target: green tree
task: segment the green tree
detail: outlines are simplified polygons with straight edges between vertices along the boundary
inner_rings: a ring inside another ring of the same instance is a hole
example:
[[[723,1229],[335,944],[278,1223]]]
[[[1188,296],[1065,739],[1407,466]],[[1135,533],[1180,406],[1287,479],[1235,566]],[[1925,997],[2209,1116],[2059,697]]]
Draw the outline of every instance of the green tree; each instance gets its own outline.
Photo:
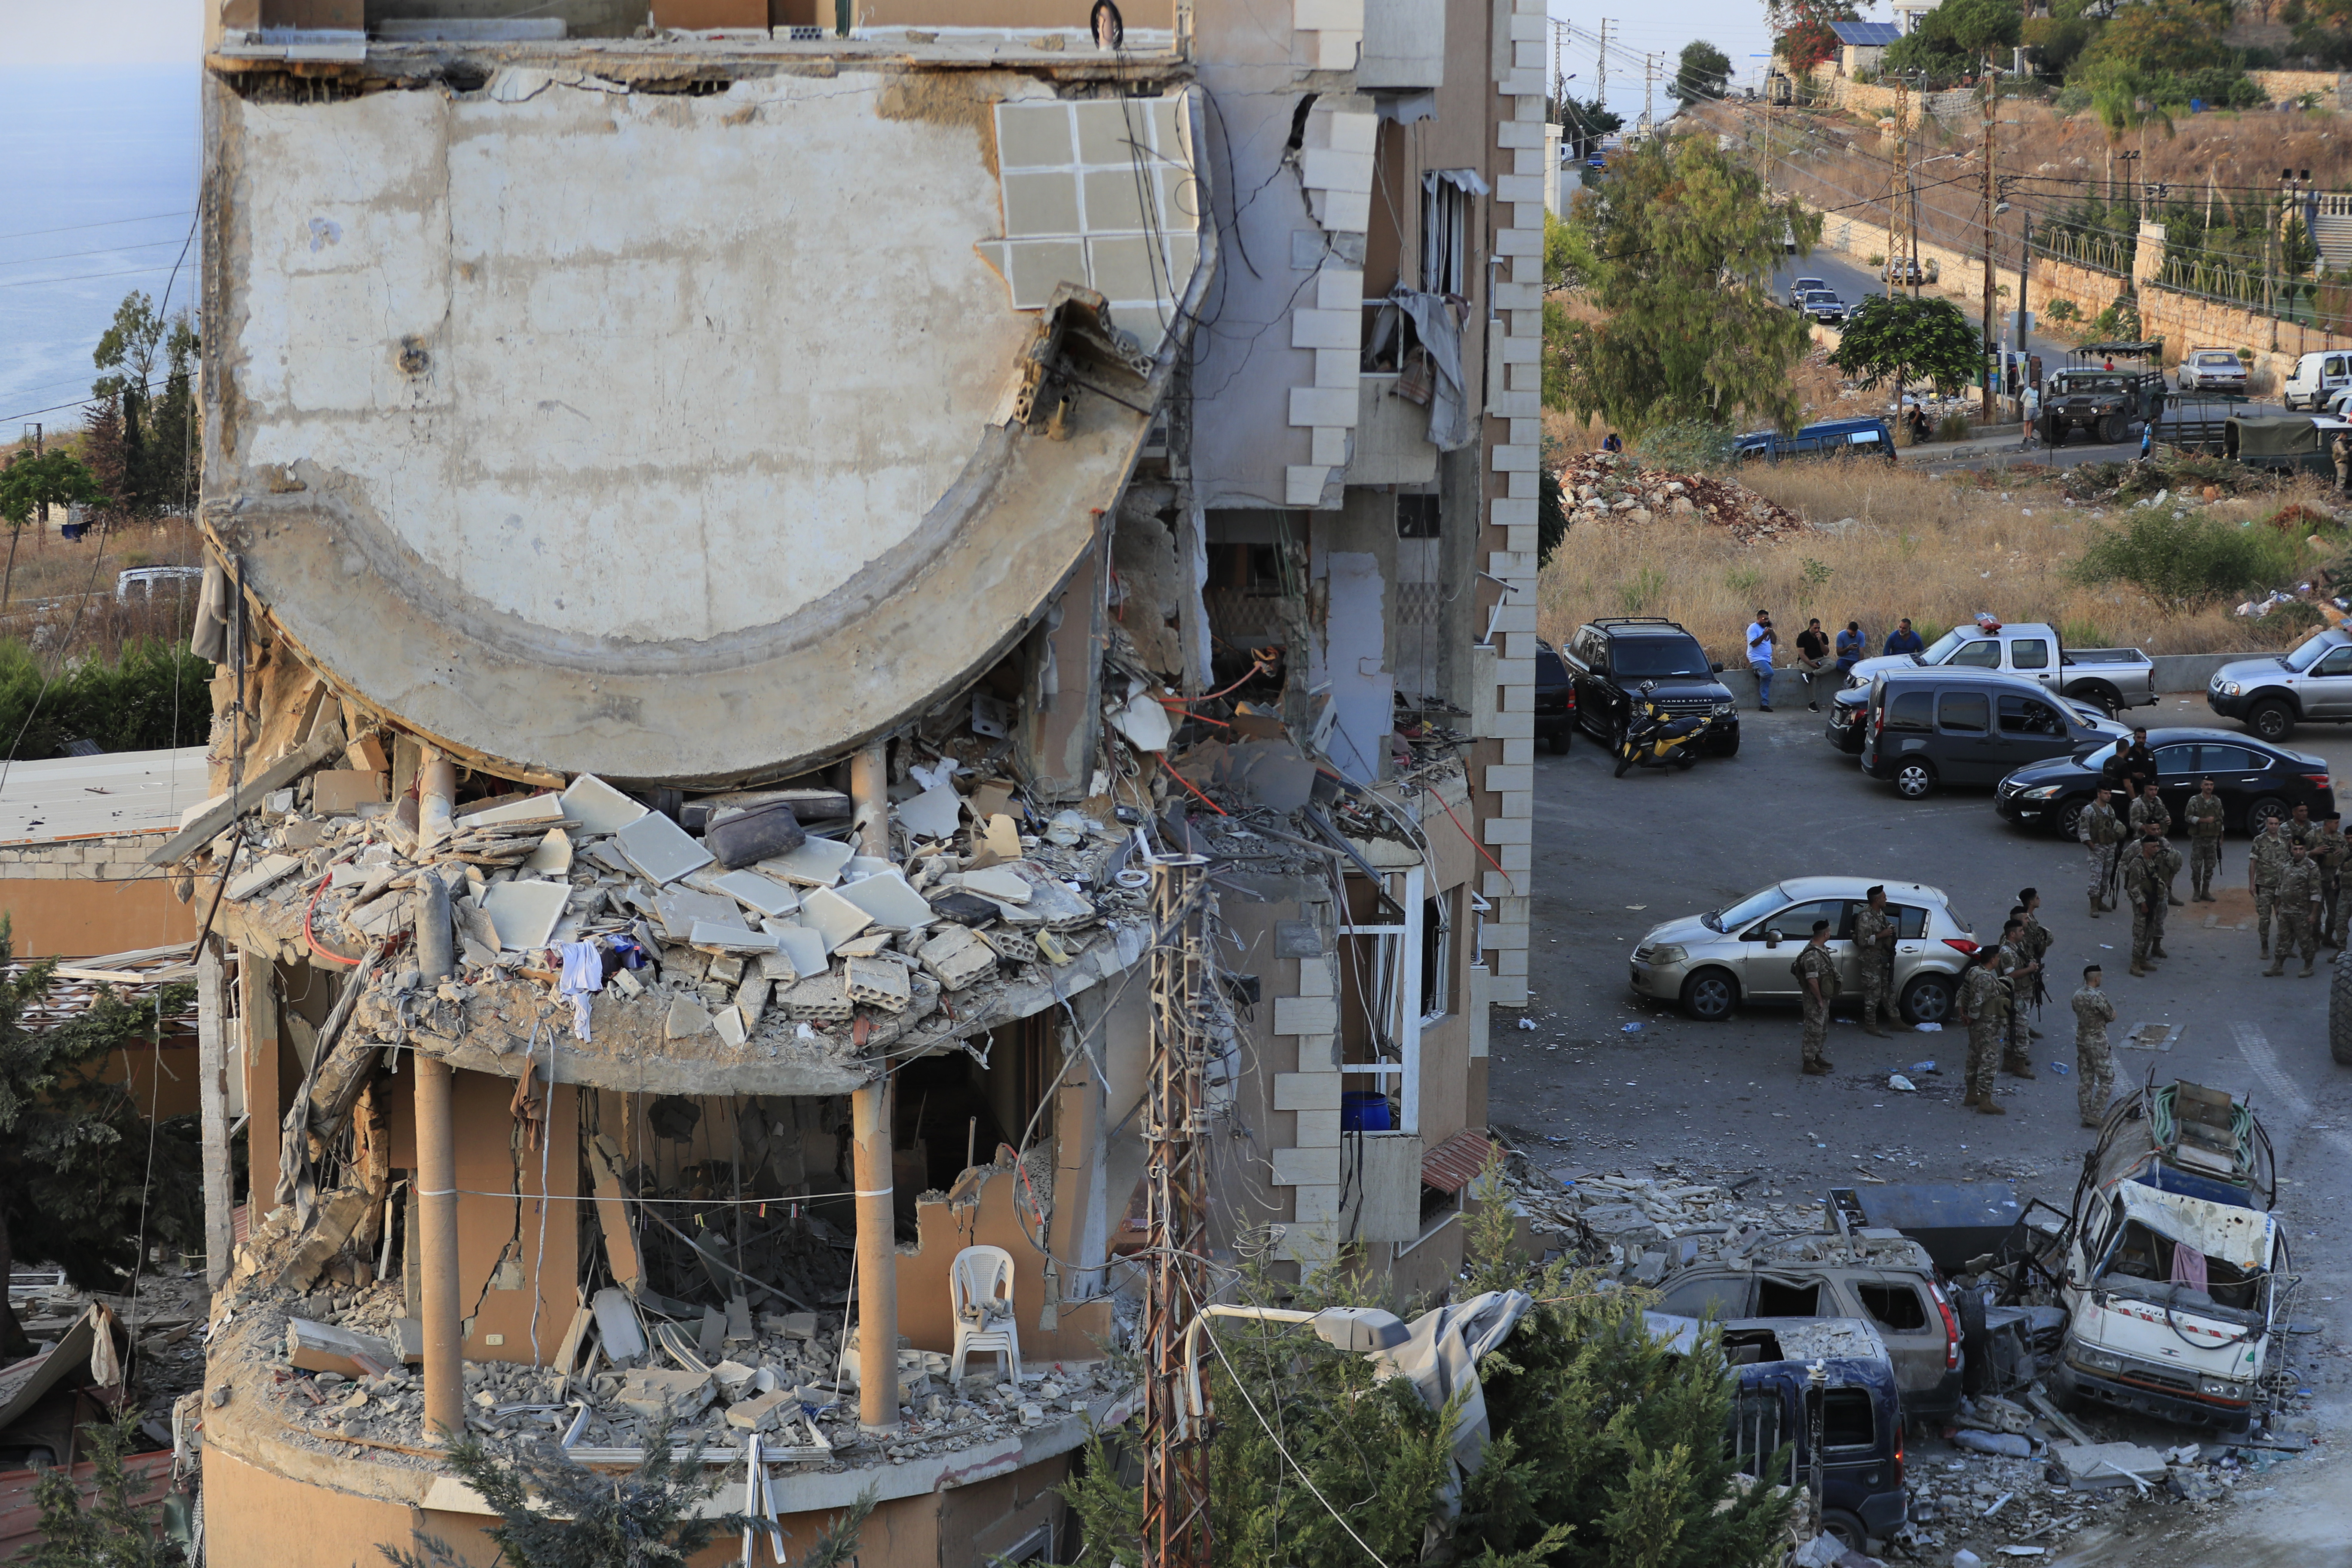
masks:
[[[1680,418],[1722,424],[1742,414],[1793,426],[1798,410],[1790,374],[1810,344],[1805,321],[1782,305],[1772,284],[1786,234],[1794,231],[1800,251],[1809,251],[1820,235],[1820,218],[1774,196],[1753,170],[1719,149],[1710,136],[1685,135],[1653,138],[1622,156],[1596,187],[1579,197],[1565,226],[1565,271],[1602,320],[1588,323],[1548,311],[1547,401],[1636,433],[1655,421]]]
[[[1983,366],[1984,353],[1980,333],[1958,306],[1945,300],[1898,294],[1865,298],[1851,314],[1831,363],[1871,388],[1891,377],[1899,395],[1913,380],[1924,378],[1944,387],[1975,383]]]
[[[139,1450],[140,1409],[133,1405],[110,1421],[90,1423],[79,1428],[82,1450],[94,1468],[91,1495],[86,1505],[70,1467],[61,1465],[43,1470],[33,1493],[41,1513],[41,1543],[11,1560],[12,1568],[174,1568],[187,1561],[182,1548],[161,1538],[154,1507],[133,1501],[138,1489],[124,1463],[125,1454]]]
[[[2231,0],[2145,0],[2139,4],[2119,6],[2085,52],[2085,63],[2114,62],[2147,77],[2186,73],[2211,66],[2222,51],[2219,41],[2235,20]]]
[[[1801,77],[1815,64],[1834,57],[1840,47],[1831,26],[1832,22],[1857,20],[1861,12],[1850,0],[1766,0],[1765,10],[1768,27],[1775,37],[1775,52],[1784,58],[1790,71]]]
[[[107,498],[89,467],[70,452],[59,448],[36,456],[21,448],[5,468],[0,468],[0,521],[5,521],[11,533],[5,574],[0,574],[0,605],[7,603],[13,582],[13,566],[23,528],[42,517],[48,507],[106,502]]]
[[[1795,1498],[1738,1482],[1725,1444],[1733,1389],[1718,1343],[1711,1334],[1691,1356],[1676,1356],[1644,1329],[1639,1292],[1601,1290],[1558,1262],[1535,1276],[1508,1248],[1513,1223],[1507,1195],[1491,1170],[1477,1189],[1467,1289],[1528,1289],[1537,1301],[1507,1338],[1478,1364],[1492,1436],[1477,1469],[1463,1482],[1456,1516],[1444,1511],[1451,1414],[1427,1409],[1402,1378],[1380,1383],[1370,1358],[1339,1354],[1297,1328],[1255,1322],[1222,1324],[1202,1353],[1216,1415],[1210,1440],[1211,1509],[1215,1566],[1362,1563],[1365,1546],[1383,1564],[1445,1561],[1490,1568],[1748,1568],[1775,1561]],[[1099,1433],[1065,1495],[1083,1520],[1090,1563],[1139,1563],[1139,1490],[1124,1484]],[[1327,1268],[1308,1277],[1283,1304],[1302,1309],[1370,1302],[1372,1280]]]
[[[667,1420],[646,1437],[644,1457],[634,1472],[618,1479],[585,1468],[548,1440],[503,1440],[495,1447],[470,1432],[448,1447],[444,1463],[480,1496],[499,1521],[486,1531],[506,1568],[652,1568],[686,1563],[725,1532],[738,1531],[751,1521],[738,1513],[698,1517],[702,1504],[715,1494],[725,1477],[673,1449]],[[875,1506],[876,1493],[869,1488],[813,1544],[799,1568],[836,1568],[854,1560],[862,1526]],[[442,1540],[417,1532],[415,1554],[385,1544],[378,1549],[395,1568],[460,1568],[468,1561]]]
[[[1580,164],[1589,157],[1605,135],[1623,128],[1623,116],[1610,110],[1599,97],[1587,100],[1567,99],[1554,102],[1549,110],[1556,123],[1561,124],[1571,160]]]
[[[1948,0],[1923,16],[1913,31],[1887,49],[1885,65],[1891,71],[1924,71],[1937,78],[1976,72],[1988,57],[2005,51],[2021,40],[2023,25],[2020,6],[2006,0]]]
[[[1675,74],[1667,89],[1670,97],[1683,102],[1705,102],[1721,99],[1726,92],[1733,65],[1727,55],[1709,42],[1695,38],[1682,48]]]
[[[0,1273],[19,1258],[58,1265],[78,1289],[119,1291],[140,1258],[141,1242],[175,1247],[202,1234],[195,1205],[201,1162],[191,1117],[171,1118],[150,1127],[125,1084],[103,1079],[109,1057],[138,1038],[155,1039],[160,1019],[184,1009],[193,988],[170,985],[153,1002],[135,1005],[103,988],[81,1015],[42,1029],[26,1027],[24,1011],[47,994],[54,979],[54,960],[0,979]],[[0,1362],[29,1355],[32,1346],[10,1306],[0,1300]],[[14,953],[5,921],[0,918],[0,966]]]

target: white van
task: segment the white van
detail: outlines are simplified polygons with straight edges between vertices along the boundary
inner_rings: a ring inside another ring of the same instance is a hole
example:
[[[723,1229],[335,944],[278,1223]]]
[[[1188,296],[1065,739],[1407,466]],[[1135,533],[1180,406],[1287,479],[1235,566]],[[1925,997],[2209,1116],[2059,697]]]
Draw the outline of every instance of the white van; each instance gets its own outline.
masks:
[[[2294,368],[2283,386],[2283,402],[2291,413],[2299,407],[2318,410],[2335,392],[2352,385],[2352,351],[2334,350],[2300,354]]]

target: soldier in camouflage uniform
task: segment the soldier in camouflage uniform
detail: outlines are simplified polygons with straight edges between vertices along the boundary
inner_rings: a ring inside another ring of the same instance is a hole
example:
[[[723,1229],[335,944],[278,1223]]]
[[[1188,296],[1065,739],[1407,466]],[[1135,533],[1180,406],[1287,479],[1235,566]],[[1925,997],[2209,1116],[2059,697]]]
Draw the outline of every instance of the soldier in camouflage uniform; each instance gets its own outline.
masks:
[[[2320,940],[2323,945],[2340,950],[2343,944],[2345,909],[2339,897],[2342,869],[2347,858],[2352,858],[2352,841],[2346,838],[2341,830],[2339,815],[2331,813],[2325,820],[2318,846],[2313,852],[2313,858],[2321,868],[2323,904]]]
[[[2321,826],[2310,820],[2308,805],[2298,803],[2293,806],[2289,820],[2283,826],[2282,833],[2291,842],[2301,842],[2308,852],[2315,848],[2322,831]]]
[[[2143,837],[2122,867],[2124,894],[2133,911],[2133,943],[2130,973],[2137,976],[2147,973],[2153,958],[2164,956],[2161,944],[2163,926],[2168,909],[2166,889],[2180,865],[2181,856],[2153,836]]]
[[[1897,1022],[1892,993],[1892,965],[1899,928],[1896,917],[1887,909],[1885,887],[1876,885],[1868,889],[1865,908],[1855,915],[1853,936],[1862,999],[1862,1023],[1866,1033],[1885,1038],[1887,1033],[1878,1026],[1882,1008],[1889,1024]]]
[[[2199,793],[2188,798],[2183,812],[2191,837],[2190,870],[2193,901],[2214,901],[2210,886],[2220,867],[2225,809],[2210,776],[2200,780]]]
[[[2017,910],[2024,922],[2025,952],[2035,965],[2040,986],[2046,986],[2047,953],[2054,942],[2054,936],[2038,919],[2040,901],[2037,889],[2029,887],[2019,891]],[[2043,1034],[2037,1027],[2027,1031],[2031,1038],[2041,1039]],[[2037,1003],[2036,1016],[2040,1014]]]
[[[2276,885],[2288,859],[2287,840],[2281,830],[2282,819],[2274,816],[2264,820],[2252,840],[2249,852],[2249,889],[2253,900],[2261,956],[2269,957]]]
[[[2007,1022],[2008,996],[1994,967],[1996,952],[1981,948],[1973,956],[1957,999],[1955,1020],[1968,1026],[1969,1038],[1966,1060],[1966,1104],[1986,1114],[2006,1114],[1994,1098],[1995,1074]]]
[[[2041,966],[2032,959],[2031,939],[2026,933],[2022,906],[2017,906],[2005,923],[1995,967],[2008,991],[2010,1004],[2003,1037],[2001,1070],[2030,1079],[2033,1077],[2028,1047],[2029,1028],[2025,1012],[2032,999],[2034,979]]]
[[[2279,876],[2275,896],[2279,929],[2273,966],[2263,973],[2271,977],[2282,973],[2290,950],[2299,946],[2303,961],[2301,978],[2312,975],[2316,945],[2316,924],[2322,903],[2319,867],[2311,860],[2302,840],[2289,838],[2289,862]]]
[[[1802,1072],[1807,1075],[1825,1076],[1834,1068],[1823,1053],[1831,1005],[1836,995],[1839,984],[1834,957],[1825,950],[1832,924],[1824,919],[1814,922],[1811,939],[1790,967],[1800,982],[1800,996],[1802,1012]]]
[[[2071,1005],[2078,1023],[2075,1047],[2079,1115],[2084,1127],[2101,1126],[2112,1089],[2113,1058],[2105,1029],[2117,1016],[2112,1000],[2104,994],[2102,967],[2095,963],[2084,966],[2083,985],[2072,997]]]
[[[2078,821],[2078,837],[2086,847],[2091,864],[2091,879],[2089,886],[2090,913],[2095,919],[2104,909],[2114,907],[2108,893],[2115,876],[2118,848],[2126,836],[2126,826],[2114,808],[2111,789],[2103,784],[2098,790],[2095,803],[2082,810]]]
[[[2152,827],[2158,837],[2168,837],[2173,820],[2170,812],[2162,801],[2158,784],[2152,780],[2146,784],[2140,796],[2132,802],[2128,818],[2130,828],[2136,834],[2145,834]],[[2168,879],[2167,899],[2168,907],[2184,907],[2184,902],[2174,894]]]

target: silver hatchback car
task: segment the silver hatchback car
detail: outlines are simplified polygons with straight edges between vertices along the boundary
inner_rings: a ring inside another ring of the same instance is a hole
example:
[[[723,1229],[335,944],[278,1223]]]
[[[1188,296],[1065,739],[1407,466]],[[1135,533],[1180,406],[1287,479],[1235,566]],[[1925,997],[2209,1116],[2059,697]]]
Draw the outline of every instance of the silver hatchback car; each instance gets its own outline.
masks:
[[[1832,921],[1831,953],[1837,959],[1843,996],[1859,995],[1859,972],[1853,936],[1856,913],[1866,904],[1868,888],[1882,884],[1899,923],[1893,979],[1903,1017],[1911,1022],[1947,1023],[1952,1012],[1960,974],[1978,945],[1967,922],[1952,911],[1942,890],[1914,882],[1853,877],[1808,877],[1785,879],[1714,911],[1664,922],[1643,936],[1631,959],[1631,988],[1643,996],[1677,1003],[1689,1016],[1704,1021],[1725,1020],[1745,1001],[1795,1004],[1800,988],[1790,966],[1819,919]]]

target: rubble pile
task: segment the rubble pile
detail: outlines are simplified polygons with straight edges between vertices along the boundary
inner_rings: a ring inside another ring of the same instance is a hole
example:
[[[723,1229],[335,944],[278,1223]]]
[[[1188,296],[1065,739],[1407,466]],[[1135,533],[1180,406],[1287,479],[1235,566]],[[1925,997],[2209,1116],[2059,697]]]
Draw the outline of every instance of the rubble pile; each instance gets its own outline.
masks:
[[[1780,1189],[1760,1189],[1752,1199],[1741,1188],[1677,1178],[1594,1172],[1569,1163],[1538,1170],[1523,1152],[1510,1150],[1503,1172],[1516,1207],[1537,1230],[1555,1237],[1583,1264],[1617,1270],[1636,1283],[1655,1284],[1669,1268],[1713,1258],[1725,1247],[1775,1233],[1822,1229],[1823,1208],[1819,1199],[1781,1204]]]
[[[764,1313],[715,1347],[698,1343],[692,1325],[648,1316],[649,1350],[583,1376],[528,1363],[469,1361],[464,1364],[467,1426],[485,1436],[553,1437],[583,1463],[632,1463],[667,1411],[674,1445],[699,1445],[706,1462],[720,1462],[758,1434],[767,1460],[832,1471],[959,1452],[1100,1412],[1126,1391],[1108,1361],[1025,1364],[1018,1383],[1007,1380],[994,1356],[975,1356],[961,1382],[950,1382],[947,1354],[901,1348],[902,1426],[886,1441],[860,1434],[855,1385],[856,1334],[836,1313]],[[338,1371],[297,1366],[286,1352],[288,1327],[313,1322],[400,1341],[401,1289],[386,1284],[295,1300],[275,1291],[247,1342],[280,1347],[267,1363],[267,1395],[296,1440],[331,1452],[338,1443],[371,1449],[388,1463],[429,1463],[421,1373],[402,1363]]]
[[[1739,542],[1749,544],[1807,530],[1810,526],[1801,517],[1735,483],[1705,475],[1642,468],[1622,455],[1595,451],[1577,454],[1558,476],[1570,509],[1570,523],[1640,527],[1664,516],[1696,516],[1727,530]]]

